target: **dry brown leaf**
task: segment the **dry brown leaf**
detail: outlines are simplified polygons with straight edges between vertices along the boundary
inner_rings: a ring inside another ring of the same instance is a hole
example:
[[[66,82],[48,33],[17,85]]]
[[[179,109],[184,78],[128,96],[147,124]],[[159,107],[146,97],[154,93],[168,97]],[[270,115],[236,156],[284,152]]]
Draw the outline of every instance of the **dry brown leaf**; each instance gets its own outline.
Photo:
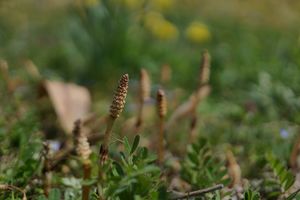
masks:
[[[71,134],[74,122],[78,119],[83,118],[87,116],[90,110],[91,103],[91,99],[89,91],[84,87],[71,83],[67,83],[56,81],[50,81],[48,80],[44,82],[44,87],[46,90],[52,103],[61,125],[67,134]]]

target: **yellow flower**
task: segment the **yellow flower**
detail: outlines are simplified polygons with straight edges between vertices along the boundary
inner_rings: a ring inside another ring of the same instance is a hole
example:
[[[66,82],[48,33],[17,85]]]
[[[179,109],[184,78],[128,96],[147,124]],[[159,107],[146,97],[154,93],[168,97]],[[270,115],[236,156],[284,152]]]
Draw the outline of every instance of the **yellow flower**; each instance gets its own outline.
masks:
[[[211,34],[208,28],[205,24],[198,22],[192,22],[188,27],[185,32],[186,37],[192,42],[197,43],[203,43],[210,40],[211,36]]]
[[[152,5],[153,3],[154,8],[161,10],[165,10],[169,9],[173,6],[174,2],[174,0],[152,0]]]
[[[178,31],[176,26],[170,22],[165,19],[164,18],[161,14],[154,12],[150,12],[145,14],[145,27],[157,38],[163,40],[169,40],[177,38],[178,34]]]

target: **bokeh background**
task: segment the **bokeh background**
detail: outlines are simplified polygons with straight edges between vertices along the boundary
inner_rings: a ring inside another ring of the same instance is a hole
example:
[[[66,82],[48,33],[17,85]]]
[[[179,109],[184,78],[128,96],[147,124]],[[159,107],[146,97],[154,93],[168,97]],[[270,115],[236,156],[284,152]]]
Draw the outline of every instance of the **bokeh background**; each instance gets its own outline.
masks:
[[[173,72],[173,81],[179,86],[189,86],[194,84],[197,78],[192,75],[197,72],[200,61],[200,57],[202,49],[208,49],[212,56],[212,80],[214,87],[214,94],[221,94],[229,98],[238,98],[233,91],[246,92],[253,83],[258,80],[260,72],[265,72],[279,81],[295,90],[299,90],[298,83],[299,75],[299,17],[300,3],[296,1],[276,1],[272,0],[258,1],[248,1],[230,0],[223,2],[216,0],[116,0],[54,0],[50,1],[20,0],[16,1],[2,0],[0,4],[0,56],[8,61],[12,65],[21,67],[24,60],[30,59],[37,65],[44,76],[51,77],[58,77],[96,88],[102,87],[110,89],[110,77],[117,77],[119,73],[128,72],[134,75],[142,67],[147,68],[158,80],[161,66],[169,63]]]

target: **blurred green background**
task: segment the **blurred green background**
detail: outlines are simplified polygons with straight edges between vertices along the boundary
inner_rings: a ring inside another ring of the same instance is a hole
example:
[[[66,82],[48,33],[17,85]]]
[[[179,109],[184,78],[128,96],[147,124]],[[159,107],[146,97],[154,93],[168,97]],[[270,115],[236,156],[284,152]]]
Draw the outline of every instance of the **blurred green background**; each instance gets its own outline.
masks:
[[[235,91],[247,92],[253,83],[258,80],[259,73],[263,71],[294,90],[299,91],[298,85],[300,74],[299,61],[299,19],[300,3],[296,1],[287,1],[269,0],[263,1],[230,0],[223,2],[216,0],[80,0],[73,1],[67,0],[45,0],[41,1],[31,0],[1,0],[0,5],[0,57],[9,61],[10,65],[21,67],[24,59],[31,59],[40,69],[43,75],[47,77],[59,77],[95,88],[110,89],[111,82],[121,73],[127,72],[137,77],[139,68],[144,67],[154,75],[154,79],[159,80],[160,69],[163,64],[169,64],[173,72],[172,80],[178,86],[192,89],[197,79],[193,74],[198,73],[201,53],[203,49],[208,49],[212,56],[212,75],[213,95],[220,95],[226,98],[237,98]]]

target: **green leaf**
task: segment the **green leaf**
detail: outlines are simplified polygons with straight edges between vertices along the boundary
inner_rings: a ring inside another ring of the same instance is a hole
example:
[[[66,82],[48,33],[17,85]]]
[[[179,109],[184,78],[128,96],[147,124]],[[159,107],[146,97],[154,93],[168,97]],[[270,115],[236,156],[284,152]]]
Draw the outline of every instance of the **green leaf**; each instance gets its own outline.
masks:
[[[125,173],[124,172],[121,165],[117,162],[114,161],[113,163],[115,167],[116,170],[120,176],[124,176]]]
[[[294,184],[295,180],[295,178],[293,174],[289,173],[288,173],[286,177],[284,187],[285,191],[286,191]]]
[[[94,184],[97,183],[97,179],[96,178],[94,179],[82,180],[82,185],[89,186]]]
[[[281,187],[283,191],[287,191],[294,183],[295,182],[295,178],[293,174],[281,163],[279,159],[276,158],[274,154],[270,153],[268,153],[267,155],[266,153],[266,158],[275,175],[278,179]]]
[[[140,140],[140,136],[138,135],[136,135],[134,139],[134,140],[133,144],[131,148],[130,155],[133,154],[138,146]]]
[[[230,184],[232,180],[230,178],[226,178],[224,179],[220,182],[224,185],[229,185]]]
[[[268,196],[268,198],[276,198],[280,196],[281,194],[281,192],[279,191],[273,191],[267,194]]]
[[[56,189],[52,189],[49,194],[48,200],[56,200],[61,199],[61,191],[60,190],[55,188]]]
[[[161,186],[158,190],[159,194],[158,195],[158,200],[162,200],[169,199],[168,197],[167,188],[165,186]]]
[[[150,165],[145,167],[141,169],[140,169],[137,171],[131,174],[132,178],[133,177],[140,175],[144,175],[148,173],[156,173],[160,172],[160,168],[156,166],[152,165]]]
[[[47,200],[47,198],[43,195],[41,196],[40,196],[36,199],[39,200]]]
[[[213,152],[211,147],[206,139],[199,139],[195,143],[188,146],[187,154],[185,159],[182,163],[181,174],[183,179],[187,181],[192,185],[193,189],[203,188],[208,187],[216,183],[222,183],[227,186],[230,182],[230,179],[225,178],[228,173],[224,166],[224,162],[219,159]]]
[[[216,191],[214,196],[213,199],[214,200],[221,200],[222,199],[219,191]]]
[[[249,190],[245,191],[244,196],[244,200],[260,200],[260,196],[258,192],[254,191],[251,190],[251,189],[247,189]]]
[[[128,155],[130,155],[131,147],[128,139],[125,135],[124,139],[124,143],[125,151]]]

